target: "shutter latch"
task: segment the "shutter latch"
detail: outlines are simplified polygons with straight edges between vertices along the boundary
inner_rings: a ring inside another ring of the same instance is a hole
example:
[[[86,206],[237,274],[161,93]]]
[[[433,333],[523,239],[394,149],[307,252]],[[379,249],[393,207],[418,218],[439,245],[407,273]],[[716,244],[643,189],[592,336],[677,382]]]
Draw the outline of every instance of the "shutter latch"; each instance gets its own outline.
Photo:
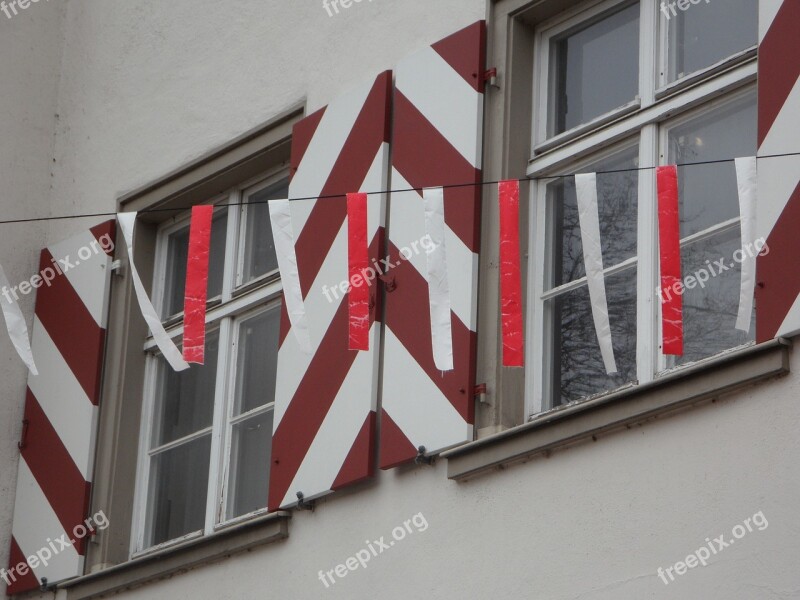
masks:
[[[433,457],[426,455],[426,450],[425,446],[420,446],[418,449],[418,453],[416,457],[414,462],[417,464],[421,464],[432,465],[434,460]]]
[[[25,449],[27,445],[27,440],[30,421],[27,419],[22,420],[23,426],[21,440],[18,444],[19,451],[21,451]]]
[[[307,510],[312,512],[314,511],[316,502],[312,500],[313,501],[306,501],[302,492],[297,492],[296,494],[298,501],[296,509],[302,511]]]

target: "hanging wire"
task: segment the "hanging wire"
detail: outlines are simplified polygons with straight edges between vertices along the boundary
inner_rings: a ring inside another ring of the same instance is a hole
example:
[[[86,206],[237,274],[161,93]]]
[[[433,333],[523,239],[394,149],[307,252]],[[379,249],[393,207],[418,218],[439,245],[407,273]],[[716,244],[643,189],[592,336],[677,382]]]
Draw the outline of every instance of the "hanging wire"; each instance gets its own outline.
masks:
[[[116,216],[118,212],[103,212],[99,213],[91,213],[23,219],[0,220],[0,225],[9,224],[17,224],[52,221]],[[430,186],[446,189],[494,185],[504,181],[515,181],[510,179],[472,183],[451,184],[439,186]],[[517,178],[516,181],[525,182],[551,180],[573,177],[576,173]],[[678,167],[689,167],[719,164],[734,162],[736,158],[682,163],[675,164]],[[609,174],[655,170],[658,166],[652,166],[600,171],[595,174]],[[190,210],[192,206],[185,207],[163,208],[151,208],[138,211],[139,214],[166,212],[178,212]],[[337,198],[341,198],[346,194],[344,193],[307,197],[289,198],[290,201],[305,201]],[[371,195],[411,192],[418,191],[422,188],[406,188],[367,192],[364,194]],[[756,160],[800,156],[800,152],[758,156]],[[270,200],[254,200],[231,203],[224,206],[238,206],[262,204],[270,202]]]

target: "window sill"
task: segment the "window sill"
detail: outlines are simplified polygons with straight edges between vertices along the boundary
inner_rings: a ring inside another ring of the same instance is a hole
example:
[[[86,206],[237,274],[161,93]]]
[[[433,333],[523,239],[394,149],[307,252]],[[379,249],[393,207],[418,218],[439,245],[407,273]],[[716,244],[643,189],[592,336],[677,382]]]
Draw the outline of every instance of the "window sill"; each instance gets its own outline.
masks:
[[[460,481],[583,441],[623,427],[642,422],[703,403],[764,380],[780,376],[789,372],[789,359],[790,341],[778,339],[722,356],[716,359],[666,375],[650,383],[623,389],[613,393],[551,411],[530,422],[442,453],[442,457],[448,459],[448,478]]]
[[[278,512],[221,531],[213,535],[191,540],[175,546],[60,584],[58,588],[67,590],[67,600],[87,600],[133,588],[211,563],[216,562],[256,547],[288,538],[288,523],[292,513]]]

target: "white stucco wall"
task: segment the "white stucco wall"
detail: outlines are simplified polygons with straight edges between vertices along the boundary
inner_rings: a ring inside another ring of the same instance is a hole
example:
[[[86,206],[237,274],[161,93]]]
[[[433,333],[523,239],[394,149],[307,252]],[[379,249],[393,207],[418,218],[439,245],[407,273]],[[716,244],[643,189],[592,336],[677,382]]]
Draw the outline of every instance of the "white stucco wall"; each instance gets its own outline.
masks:
[[[610,600],[651,598],[768,600],[800,597],[800,521],[796,516],[800,492],[799,379],[794,374],[711,405],[462,484],[446,480],[445,464],[381,473],[377,481],[323,500],[315,513],[297,513],[291,521],[289,540],[124,594],[125,600],[189,598],[432,598],[539,598],[551,600]],[[53,0],[35,5],[10,21],[0,14],[0,182],[2,215],[28,216],[114,210],[115,198],[176,168],[264,122],[305,97],[312,112],[351,84],[389,68],[410,52],[486,15],[484,0],[365,0],[330,18],[318,0]],[[0,564],[6,563],[25,373],[8,342],[0,344]],[[88,224],[70,221],[0,228],[0,256],[13,282],[32,275],[44,240],[58,241]],[[704,568],[697,568],[665,587],[655,572],[685,558],[688,554],[760,510],[768,518],[769,528],[751,533]],[[317,571],[330,569],[420,511],[430,524],[327,590],[317,578]]]
[[[10,19],[0,12],[0,220],[33,218],[47,215],[52,180],[54,135],[57,109],[57,93],[61,61],[63,5],[58,1],[34,5]],[[0,326],[0,453],[0,565],[7,565],[17,471],[18,453],[17,446],[21,433],[25,392],[26,370],[8,339],[4,326]],[[15,285],[38,271],[39,251],[44,245],[47,225],[40,223],[25,224],[0,224],[0,261],[11,284]],[[34,295],[21,298],[20,304],[30,325],[32,317]],[[4,593],[5,585],[0,580],[0,593]]]

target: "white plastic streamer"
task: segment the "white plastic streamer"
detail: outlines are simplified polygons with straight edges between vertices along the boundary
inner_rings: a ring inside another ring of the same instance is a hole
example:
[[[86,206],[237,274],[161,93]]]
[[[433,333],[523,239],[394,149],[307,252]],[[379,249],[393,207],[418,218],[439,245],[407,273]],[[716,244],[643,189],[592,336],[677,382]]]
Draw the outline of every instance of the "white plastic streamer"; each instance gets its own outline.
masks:
[[[746,157],[735,159],[741,220],[741,241],[742,245],[741,282],[739,305],[735,328],[749,333],[751,326],[751,322],[754,300],[757,249],[755,247],[756,225],[757,179],[757,162],[756,157]]]
[[[295,239],[292,222],[290,202],[286,200],[275,200],[268,203],[274,241],[288,315],[292,330],[301,350],[307,354],[311,354],[311,344],[308,324],[300,281],[298,266],[295,248]]]
[[[595,328],[605,368],[609,375],[618,372],[614,355],[608,310],[603,266],[598,207],[596,173],[575,175],[575,179],[584,261]]]
[[[3,293],[0,296],[0,302],[10,338],[17,352],[28,368],[34,376],[38,376],[38,371],[35,365],[27,327],[25,319],[19,306],[9,293],[10,285],[2,266],[0,266],[0,289]]]
[[[156,311],[149,298],[136,268],[134,258],[134,236],[137,213],[133,212],[117,213],[117,218],[122,232],[125,239],[131,273],[135,291],[140,309],[145,320],[152,333],[154,341],[161,351],[163,356],[175,371],[184,371],[191,366],[184,360],[180,351],[166,332]]]
[[[445,241],[446,229],[444,214],[444,196],[443,187],[423,189],[426,234],[433,243],[433,250],[427,254],[427,277],[429,293],[433,354],[435,366],[442,371],[451,371],[454,367],[451,314],[451,304],[447,266],[447,258]]]

